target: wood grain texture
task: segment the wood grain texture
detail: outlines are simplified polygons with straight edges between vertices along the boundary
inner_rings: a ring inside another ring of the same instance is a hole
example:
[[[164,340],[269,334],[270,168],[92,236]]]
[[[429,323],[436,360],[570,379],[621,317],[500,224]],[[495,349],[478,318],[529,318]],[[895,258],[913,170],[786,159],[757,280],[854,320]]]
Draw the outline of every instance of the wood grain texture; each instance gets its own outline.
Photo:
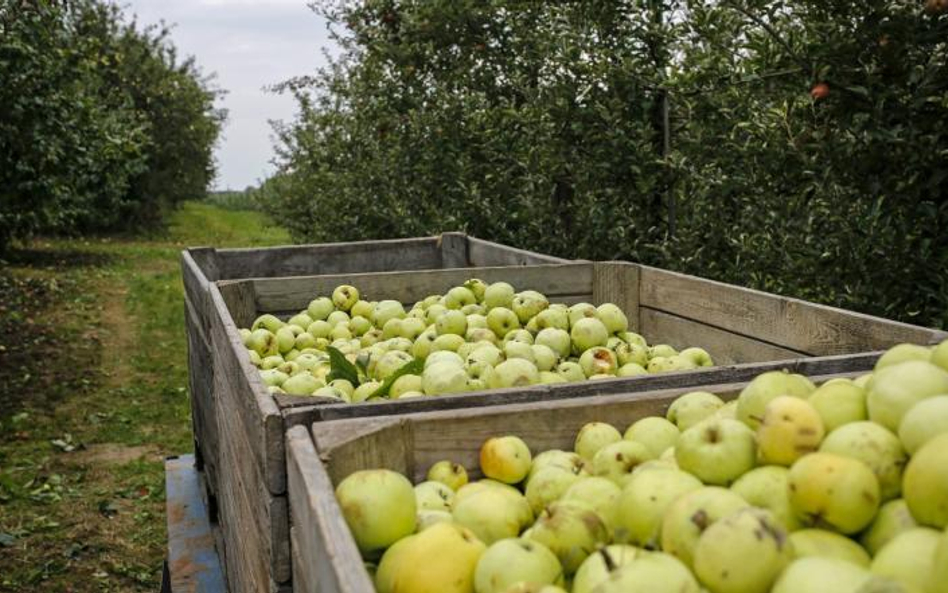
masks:
[[[395,269],[432,269],[440,267],[441,255],[437,245],[438,237],[422,237],[418,238],[373,241],[331,243],[263,248],[219,249],[217,253],[221,269],[221,279],[309,275],[383,271]]]
[[[193,432],[197,456],[201,459],[201,467],[207,474],[212,492],[217,493],[219,463],[219,447],[217,431],[216,409],[214,398],[214,366],[211,346],[203,338],[198,319],[198,310],[185,295],[185,329],[188,348],[189,384]]]
[[[644,266],[641,275],[641,304],[738,334],[772,343],[782,347],[811,355],[827,355],[884,349],[901,342],[927,344],[947,333],[817,304]]]
[[[259,278],[243,281],[225,281],[219,283],[220,288],[248,283],[252,284],[257,312],[302,311],[316,295],[328,295],[339,284],[350,284],[358,287],[365,298],[373,300],[394,299],[410,304],[436,293],[443,293],[450,288],[461,284],[475,275],[486,282],[507,281],[520,290],[530,288],[542,292],[552,300],[561,300],[562,295],[592,295],[593,264],[581,263],[520,267],[484,267],[475,269],[459,269],[315,276],[284,278]]]
[[[255,297],[252,286],[249,282],[237,281],[214,283],[218,288],[230,318],[236,327],[243,328],[250,328],[258,315],[255,303]],[[216,315],[220,312],[212,309],[210,316]]]
[[[472,237],[468,237],[468,258],[470,266],[527,265],[539,265],[544,264],[567,263],[569,260],[512,247],[497,243],[479,239]]]
[[[669,344],[679,350],[687,347],[698,346],[708,351],[717,364],[730,364],[795,359],[808,354],[751,338],[712,326],[644,306],[639,309],[639,317],[642,333],[652,345],[663,343]]]
[[[593,293],[597,305],[607,302],[617,305],[627,316],[630,331],[637,331],[640,326],[639,317],[639,292],[640,288],[639,275],[640,265],[623,262],[596,262],[594,266]]]
[[[238,417],[254,446],[252,452],[254,461],[261,469],[272,494],[282,494],[285,490],[285,460],[283,446],[283,426],[282,417],[276,404],[261,382],[258,370],[252,364],[235,326],[224,304],[223,298],[216,285],[211,285],[210,293],[215,307],[212,326],[212,337],[214,346],[215,386],[215,398],[218,422],[223,415]],[[227,471],[222,463],[221,471]],[[225,437],[219,430],[220,438]]]
[[[469,266],[468,250],[468,239],[463,233],[449,232],[441,234],[438,238],[437,244],[441,255],[441,264],[439,267],[443,269],[460,268],[464,268]]]
[[[362,559],[335,500],[334,488],[319,458],[311,436],[305,427],[297,426],[287,430],[288,492],[292,521],[297,538],[293,548],[299,566],[305,573],[303,580],[305,588],[297,591],[327,593],[374,593],[374,587],[362,563]]]

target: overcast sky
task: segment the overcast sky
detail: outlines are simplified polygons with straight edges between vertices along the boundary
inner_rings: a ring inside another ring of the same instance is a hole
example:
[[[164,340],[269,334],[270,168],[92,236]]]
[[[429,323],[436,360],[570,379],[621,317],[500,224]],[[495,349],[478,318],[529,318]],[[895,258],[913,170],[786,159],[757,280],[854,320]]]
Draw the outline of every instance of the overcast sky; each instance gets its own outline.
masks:
[[[140,23],[150,24],[162,21],[174,25],[171,36],[181,55],[193,55],[204,71],[216,73],[218,86],[229,92],[220,103],[230,111],[216,154],[218,165],[217,189],[241,189],[266,177],[273,169],[272,132],[268,120],[292,120],[295,110],[292,97],[266,92],[263,88],[291,77],[312,72],[324,62],[321,48],[329,45],[328,32],[324,21],[308,8],[304,0],[115,0],[125,8],[126,15],[137,14]]]

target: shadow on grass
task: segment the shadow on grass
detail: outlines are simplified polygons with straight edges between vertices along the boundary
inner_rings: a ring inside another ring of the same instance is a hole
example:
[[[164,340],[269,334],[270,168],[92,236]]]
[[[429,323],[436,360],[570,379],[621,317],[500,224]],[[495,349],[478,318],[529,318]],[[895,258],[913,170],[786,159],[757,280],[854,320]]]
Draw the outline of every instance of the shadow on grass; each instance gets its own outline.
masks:
[[[114,261],[115,257],[109,254],[92,252],[76,249],[65,249],[58,247],[51,249],[23,248],[19,249],[12,249],[0,256],[0,265],[11,265],[21,267],[69,269],[92,267],[105,267]]]

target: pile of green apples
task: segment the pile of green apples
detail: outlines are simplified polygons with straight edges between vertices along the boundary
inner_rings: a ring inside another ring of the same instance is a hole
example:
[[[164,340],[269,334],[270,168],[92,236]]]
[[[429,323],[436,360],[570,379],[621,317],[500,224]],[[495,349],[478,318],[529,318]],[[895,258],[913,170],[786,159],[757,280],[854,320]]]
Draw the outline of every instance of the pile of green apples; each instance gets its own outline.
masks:
[[[830,379],[818,387],[805,376],[778,371],[760,374],[729,403],[709,392],[693,391],[674,400],[664,417],[642,417],[623,432],[605,421],[583,425],[571,450],[531,451],[525,442],[512,434],[488,439],[480,448],[479,469],[485,478],[469,482],[466,468],[449,460],[438,461],[427,471],[427,480],[413,486],[404,475],[384,468],[358,471],[339,482],[335,493],[344,517],[380,593],[640,593],[766,593],[940,593],[948,589],[948,340],[934,348],[900,344],[881,357],[873,372],[854,379]]]
[[[284,321],[268,313],[257,318],[250,329],[240,329],[244,345],[271,393],[327,397],[352,403],[445,394],[685,370],[714,365],[710,355],[699,347],[678,352],[668,344],[649,345],[641,335],[630,331],[626,314],[615,304],[551,304],[543,294],[529,290],[518,292],[507,282],[486,283],[476,278],[439,295],[429,296],[407,310],[398,300],[365,301],[357,288],[347,285],[337,287],[330,297],[317,297],[301,312]]]

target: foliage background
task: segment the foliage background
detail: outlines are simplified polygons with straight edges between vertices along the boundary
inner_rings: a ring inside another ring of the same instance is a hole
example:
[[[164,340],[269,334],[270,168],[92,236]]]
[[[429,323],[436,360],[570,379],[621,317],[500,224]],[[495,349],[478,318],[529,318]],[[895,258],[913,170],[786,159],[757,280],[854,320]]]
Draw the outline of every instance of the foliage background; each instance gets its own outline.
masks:
[[[190,59],[179,59],[164,30],[123,23],[121,9],[98,0],[40,1],[0,0],[0,193],[0,251],[13,240],[41,233],[72,233],[138,229],[158,225],[167,211],[185,200],[203,196],[214,171],[212,154],[225,114],[212,106],[218,93]]]
[[[343,53],[327,70],[285,82],[282,88],[298,97],[301,117],[279,129],[280,170],[255,196],[301,241],[349,240],[417,235],[454,230],[567,257],[628,259],[922,324],[948,327],[948,44],[948,5],[938,1],[721,0],[716,2],[621,0],[542,2],[454,0],[320,0],[312,7],[330,21]],[[811,98],[810,89],[822,82],[829,88],[826,97]]]

